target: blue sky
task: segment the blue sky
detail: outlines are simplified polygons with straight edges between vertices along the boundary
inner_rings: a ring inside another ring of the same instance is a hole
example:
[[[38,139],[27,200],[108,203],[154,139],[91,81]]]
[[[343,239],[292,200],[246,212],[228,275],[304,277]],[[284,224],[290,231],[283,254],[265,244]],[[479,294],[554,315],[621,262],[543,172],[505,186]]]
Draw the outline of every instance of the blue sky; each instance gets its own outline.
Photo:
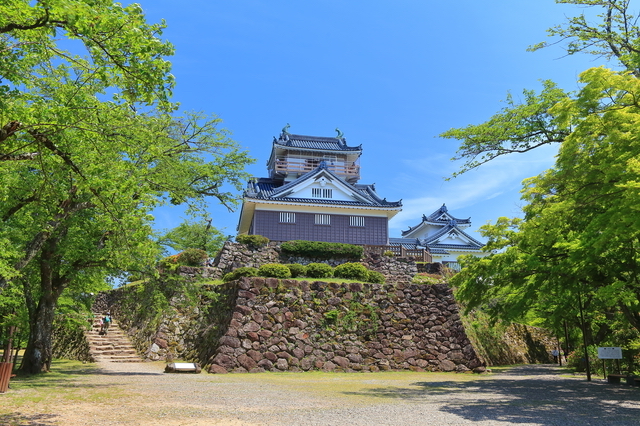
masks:
[[[394,201],[402,198],[404,209],[390,222],[390,236],[395,237],[446,202],[452,215],[472,218],[472,230],[499,217],[519,215],[521,181],[553,165],[554,149],[542,148],[528,154],[505,157],[450,181],[445,181],[460,165],[450,161],[457,149],[457,141],[437,138],[438,134],[452,128],[481,123],[500,109],[509,90],[517,99],[523,89],[539,89],[541,79],[552,79],[565,89],[574,91],[579,72],[602,63],[588,56],[563,57],[563,51],[557,46],[530,53],[526,47],[546,39],[546,29],[583,10],[571,5],[556,5],[553,0],[363,1],[326,0],[308,1],[250,0],[220,1],[198,0],[140,0],[150,22],[166,19],[168,27],[163,36],[176,46],[176,54],[172,59],[177,85],[174,96],[184,109],[218,114],[239,143],[258,161],[247,170],[254,176],[266,176],[266,163],[274,137],[290,122],[290,133],[333,137],[337,126],[343,131],[349,145],[363,145],[361,183],[374,183],[380,195]],[[234,236],[239,212],[229,213],[225,208],[214,204],[209,211],[215,226]],[[178,207],[156,210],[156,224],[159,229],[177,226],[185,216]]]

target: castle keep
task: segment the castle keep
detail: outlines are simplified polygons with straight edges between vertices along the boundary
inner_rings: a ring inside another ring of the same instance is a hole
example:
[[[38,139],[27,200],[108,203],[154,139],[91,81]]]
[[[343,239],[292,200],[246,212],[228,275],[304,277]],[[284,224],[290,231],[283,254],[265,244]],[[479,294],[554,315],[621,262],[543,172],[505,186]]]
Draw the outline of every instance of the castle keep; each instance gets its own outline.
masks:
[[[340,131],[336,137],[321,137],[290,134],[286,126],[278,138],[274,140],[267,166],[269,177],[253,178],[246,187],[238,227],[238,233],[263,235],[273,241],[305,240],[370,245],[388,245],[388,221],[401,210],[402,202],[388,202],[377,194],[374,185],[360,184],[360,169],[359,160],[362,153],[362,146],[349,146]]]

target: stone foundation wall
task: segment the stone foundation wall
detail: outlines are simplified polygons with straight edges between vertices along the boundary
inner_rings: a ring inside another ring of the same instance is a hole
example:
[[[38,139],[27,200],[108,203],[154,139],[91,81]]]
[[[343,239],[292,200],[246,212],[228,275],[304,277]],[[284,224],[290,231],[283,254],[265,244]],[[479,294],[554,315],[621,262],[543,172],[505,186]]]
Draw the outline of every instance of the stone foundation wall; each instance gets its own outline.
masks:
[[[89,348],[89,345],[84,333],[85,329],[90,325],[88,318],[86,324],[78,325],[77,322],[82,320],[76,317],[75,320],[71,320],[71,324],[67,323],[68,318],[62,317],[57,317],[53,323],[52,334],[52,356],[55,358],[64,358],[88,362],[93,361]]]
[[[184,289],[166,289],[162,284],[150,282],[139,286],[123,287],[99,294],[93,308],[102,311],[110,311],[120,326],[128,335],[139,354],[145,359],[151,361],[180,359],[198,362],[209,359],[217,348],[219,338],[227,329],[235,303],[237,290],[235,285],[205,286],[199,287],[197,293],[187,296]]]
[[[346,284],[275,279],[253,277],[221,285],[200,287],[196,301],[178,291],[168,294],[165,305],[150,302],[158,299],[160,288],[127,287],[101,294],[96,301],[101,310],[110,310],[120,325],[131,337],[139,352],[148,360],[168,360],[179,359],[197,362],[208,367],[211,372],[307,371],[311,370],[346,371],[412,370],[417,371],[482,371],[484,364],[479,358],[465,333],[451,289],[447,285],[375,284],[350,283]]]
[[[483,371],[483,365],[466,335],[459,314],[459,308],[448,285],[368,284],[343,284],[257,278],[243,278],[237,282],[237,297],[231,320],[213,357],[205,362],[213,373],[277,371],[369,371],[392,370],[436,371]]]
[[[349,259],[318,259],[296,256],[290,256],[281,252],[279,243],[270,242],[267,246],[257,248],[238,243],[226,242],[221,251],[214,261],[209,275],[214,278],[220,278],[225,274],[237,268],[246,266],[258,268],[264,264],[271,263],[280,263],[284,264],[297,263],[304,265],[312,263],[327,263],[333,267],[345,263],[353,261]],[[387,282],[404,283],[410,283],[412,278],[417,272],[417,265],[412,259],[391,257],[366,253],[361,263],[369,268],[385,275]]]
[[[411,283],[412,279],[418,272],[416,262],[408,258],[393,257],[383,256],[379,254],[368,254],[368,252],[362,262],[367,268],[381,273],[386,277],[386,281],[390,283]]]
[[[285,263],[280,261],[280,248],[278,243],[271,242],[264,246],[258,248],[239,243],[227,241],[214,261],[213,265],[220,270],[222,275],[240,267],[253,267],[258,268],[262,265],[268,263]]]

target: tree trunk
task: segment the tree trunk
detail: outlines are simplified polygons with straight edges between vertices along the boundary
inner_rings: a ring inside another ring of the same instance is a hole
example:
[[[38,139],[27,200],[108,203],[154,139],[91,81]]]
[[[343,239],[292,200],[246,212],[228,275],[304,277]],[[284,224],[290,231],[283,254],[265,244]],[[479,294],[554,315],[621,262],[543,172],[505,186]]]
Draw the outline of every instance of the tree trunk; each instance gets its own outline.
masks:
[[[636,311],[632,310],[624,303],[620,301],[619,305],[625,317],[629,322],[636,330],[640,331],[640,313]],[[638,297],[639,302],[640,301],[640,297]]]
[[[54,255],[56,243],[55,239],[49,241],[40,256],[40,286],[41,294],[36,307],[28,284],[25,282],[25,295],[29,311],[30,334],[21,367],[21,371],[31,374],[35,374],[49,371],[52,355],[52,328],[57,301],[68,281],[65,277],[60,277],[57,269],[54,265],[56,260]]]
[[[35,374],[49,371],[52,353],[52,343],[51,338],[55,309],[57,301],[57,297],[50,293],[41,297],[35,310],[34,314],[30,319],[30,333],[29,338],[22,362],[21,371],[31,374]]]

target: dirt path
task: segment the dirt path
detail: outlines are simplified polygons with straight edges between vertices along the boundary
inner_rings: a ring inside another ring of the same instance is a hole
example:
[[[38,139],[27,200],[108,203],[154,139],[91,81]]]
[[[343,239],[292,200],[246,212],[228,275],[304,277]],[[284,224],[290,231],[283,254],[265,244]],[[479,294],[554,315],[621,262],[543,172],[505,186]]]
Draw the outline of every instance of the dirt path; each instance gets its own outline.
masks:
[[[59,393],[65,397],[48,396],[31,405],[24,404],[8,415],[0,416],[0,424],[21,425],[191,425],[459,425],[593,425],[636,426],[640,424],[640,388],[610,385],[601,381],[587,382],[583,379],[563,376],[557,367],[545,365],[521,366],[496,374],[480,376],[475,375],[424,373],[378,373],[372,374],[308,373],[282,373],[211,375],[205,374],[163,374],[161,363],[103,364],[91,374],[74,376],[74,382],[62,385]]]

